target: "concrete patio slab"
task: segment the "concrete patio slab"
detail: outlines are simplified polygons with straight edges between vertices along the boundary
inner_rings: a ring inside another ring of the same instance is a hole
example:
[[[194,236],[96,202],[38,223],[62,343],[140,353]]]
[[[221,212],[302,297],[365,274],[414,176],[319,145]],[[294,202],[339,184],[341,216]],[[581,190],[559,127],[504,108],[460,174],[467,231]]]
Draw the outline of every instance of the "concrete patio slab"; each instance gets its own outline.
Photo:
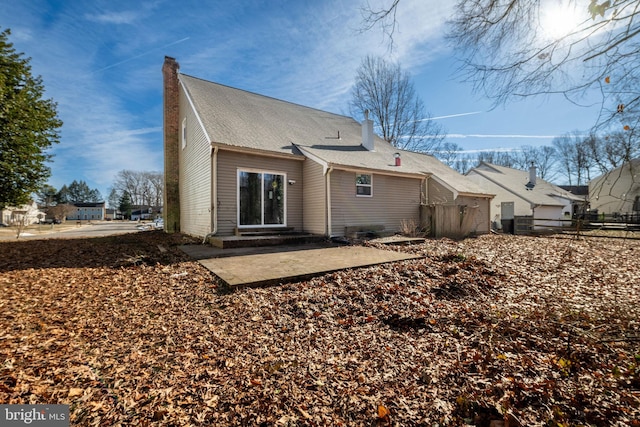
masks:
[[[397,261],[421,258],[421,256],[360,246],[345,246],[328,248],[299,250],[284,252],[256,254],[221,258],[199,259],[200,263],[229,285],[234,287],[241,286],[256,286],[286,282],[344,269],[361,267]]]

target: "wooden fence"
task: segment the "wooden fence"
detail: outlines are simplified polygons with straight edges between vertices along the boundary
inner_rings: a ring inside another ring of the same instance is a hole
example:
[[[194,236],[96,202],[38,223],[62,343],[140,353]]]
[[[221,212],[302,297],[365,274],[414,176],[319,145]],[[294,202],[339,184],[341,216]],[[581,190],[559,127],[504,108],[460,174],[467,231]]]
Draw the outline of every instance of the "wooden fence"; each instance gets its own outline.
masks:
[[[479,208],[475,207],[451,205],[422,205],[420,210],[421,218],[421,224],[425,229],[429,230],[429,235],[437,238],[446,237],[457,239],[465,237],[471,233],[476,222],[476,217],[479,213]]]
[[[528,234],[554,233],[569,230],[591,230],[595,229],[606,230],[617,230],[640,231],[640,224],[634,221],[623,221],[629,218],[623,218],[619,216],[611,218],[602,217],[597,220],[571,218],[563,219],[534,218],[531,216],[515,216],[513,222],[513,228],[507,232],[519,235]]]

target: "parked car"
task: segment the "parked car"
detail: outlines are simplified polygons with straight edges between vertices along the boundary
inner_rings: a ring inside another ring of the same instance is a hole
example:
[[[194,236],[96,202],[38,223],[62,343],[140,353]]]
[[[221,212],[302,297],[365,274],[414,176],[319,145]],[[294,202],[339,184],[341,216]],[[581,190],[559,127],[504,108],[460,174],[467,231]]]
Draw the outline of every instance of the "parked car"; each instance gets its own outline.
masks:
[[[45,220],[40,220],[40,224],[61,224],[61,220],[57,219],[43,219]]]
[[[163,218],[159,218],[154,221],[154,228],[159,229],[164,229],[164,225]]]
[[[9,227],[9,225],[4,223],[0,223],[0,227]]]

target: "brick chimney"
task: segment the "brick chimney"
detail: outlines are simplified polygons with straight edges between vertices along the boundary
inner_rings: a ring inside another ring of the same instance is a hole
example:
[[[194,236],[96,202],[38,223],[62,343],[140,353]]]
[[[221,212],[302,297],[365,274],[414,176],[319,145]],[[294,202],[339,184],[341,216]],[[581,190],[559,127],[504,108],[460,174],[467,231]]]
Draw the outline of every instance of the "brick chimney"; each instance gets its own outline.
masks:
[[[373,121],[369,119],[369,111],[365,109],[364,115],[364,119],[362,123],[362,143],[363,147],[370,151],[374,151],[374,142],[373,125]]]
[[[174,58],[166,56],[162,68],[164,89],[163,94],[164,161],[164,177],[163,208],[164,228],[167,233],[180,232],[179,162],[180,135],[179,88],[178,73],[179,65]]]

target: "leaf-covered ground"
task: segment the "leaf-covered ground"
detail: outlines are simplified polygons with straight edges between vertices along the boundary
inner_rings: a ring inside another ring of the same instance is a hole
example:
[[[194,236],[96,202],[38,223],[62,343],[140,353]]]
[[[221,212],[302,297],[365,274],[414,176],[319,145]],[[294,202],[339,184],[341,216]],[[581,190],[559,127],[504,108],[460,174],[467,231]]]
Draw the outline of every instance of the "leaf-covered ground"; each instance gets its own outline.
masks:
[[[531,426],[640,426],[640,242],[627,240],[486,236],[462,241],[430,240],[420,245],[387,248],[423,254],[423,259],[333,273],[302,282],[260,289],[224,290],[207,270],[187,258],[177,247],[188,239],[155,231],[110,238],[0,242],[0,403],[69,403],[72,425],[83,425],[412,426],[422,425]]]

